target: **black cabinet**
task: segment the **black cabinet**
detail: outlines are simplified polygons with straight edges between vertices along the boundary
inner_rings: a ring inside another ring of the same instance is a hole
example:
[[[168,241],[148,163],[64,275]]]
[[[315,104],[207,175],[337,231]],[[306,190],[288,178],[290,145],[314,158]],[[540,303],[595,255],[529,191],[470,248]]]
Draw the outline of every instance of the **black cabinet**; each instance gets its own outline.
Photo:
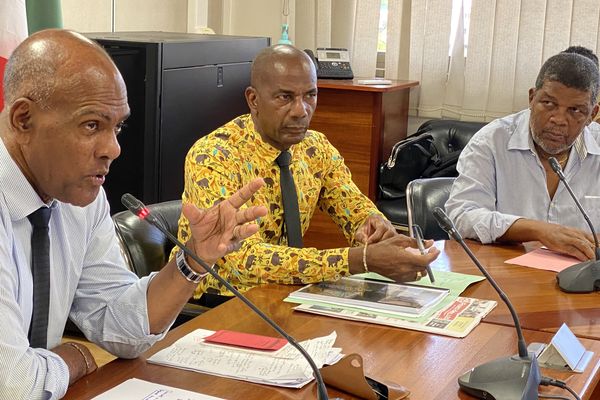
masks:
[[[249,112],[243,93],[250,82],[251,62],[259,51],[270,44],[270,38],[154,32],[117,32],[113,33],[89,33],[85,35],[101,44],[112,57],[124,78],[128,92],[128,98],[131,114],[120,136],[121,156],[112,163],[105,187],[113,214],[124,209],[120,202],[121,194],[128,192],[149,204],[181,198],[183,187],[183,168],[185,155],[195,141],[236,116]]]

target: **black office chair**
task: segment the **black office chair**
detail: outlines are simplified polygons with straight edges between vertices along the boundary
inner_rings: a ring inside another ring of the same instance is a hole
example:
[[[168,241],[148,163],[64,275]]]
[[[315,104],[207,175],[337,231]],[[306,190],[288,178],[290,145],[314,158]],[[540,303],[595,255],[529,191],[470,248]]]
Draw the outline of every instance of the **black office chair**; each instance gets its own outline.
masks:
[[[473,135],[483,127],[486,123],[449,120],[429,120],[422,124],[414,134],[399,142],[395,145],[388,161],[380,165],[379,172],[379,189],[377,207],[390,221],[398,225],[408,225],[408,211],[406,197],[406,187],[409,182],[416,179],[439,177],[454,177],[458,176],[455,166],[461,152]]]
[[[162,232],[147,222],[139,218],[130,211],[123,211],[113,215],[112,217],[124,257],[131,268],[139,277],[148,276],[151,272],[159,270],[168,262],[171,250],[174,246]],[[181,212],[181,200],[176,200],[148,205],[149,210],[173,235],[177,236],[178,222]],[[207,308],[195,304],[187,303],[174,325],[180,324],[204,312]]]
[[[453,183],[456,178],[452,177],[440,177],[438,178],[417,179],[410,182],[407,186],[406,197],[408,212],[409,231],[412,235],[414,225],[418,225],[422,228],[424,239],[445,240],[449,238],[445,231],[440,228],[431,211],[436,207],[444,208],[445,203],[449,197],[450,191]]]

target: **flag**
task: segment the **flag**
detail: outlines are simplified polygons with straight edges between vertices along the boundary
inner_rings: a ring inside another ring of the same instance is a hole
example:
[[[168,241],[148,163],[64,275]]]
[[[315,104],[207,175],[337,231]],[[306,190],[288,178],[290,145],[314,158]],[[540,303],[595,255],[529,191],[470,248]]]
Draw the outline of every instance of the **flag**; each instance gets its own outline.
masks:
[[[52,28],[62,28],[62,17],[61,0],[26,0],[27,17],[27,21],[29,32],[29,34],[45,29]]]
[[[0,3],[0,77],[4,77],[4,71],[5,65],[10,55],[20,42],[27,37],[27,22],[26,15],[25,0],[2,0]],[[3,107],[3,97],[2,82],[0,79],[0,112]]]

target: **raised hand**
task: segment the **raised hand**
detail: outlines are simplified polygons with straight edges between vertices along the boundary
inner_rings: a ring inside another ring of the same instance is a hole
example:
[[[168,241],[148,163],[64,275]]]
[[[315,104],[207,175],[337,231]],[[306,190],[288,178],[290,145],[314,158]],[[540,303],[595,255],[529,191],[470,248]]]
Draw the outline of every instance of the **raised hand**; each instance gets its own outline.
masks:
[[[206,210],[199,209],[191,204],[184,204],[182,210],[185,217],[189,220],[192,236],[189,243],[193,246],[197,255],[210,265],[229,252],[239,249],[242,241],[258,231],[258,226],[252,221],[267,214],[267,209],[263,206],[253,206],[240,209],[264,184],[264,180],[258,178],[247,184],[229,198]]]

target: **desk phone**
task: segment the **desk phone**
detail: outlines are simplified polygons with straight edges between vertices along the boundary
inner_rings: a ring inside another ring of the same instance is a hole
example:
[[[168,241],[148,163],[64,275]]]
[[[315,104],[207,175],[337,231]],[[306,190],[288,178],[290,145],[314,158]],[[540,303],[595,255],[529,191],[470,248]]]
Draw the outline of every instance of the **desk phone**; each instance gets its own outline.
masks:
[[[315,64],[317,72],[317,78],[326,79],[353,79],[353,74],[349,60],[349,53],[347,49],[341,48],[317,48],[317,58],[312,51],[307,49],[305,51],[311,58]]]

